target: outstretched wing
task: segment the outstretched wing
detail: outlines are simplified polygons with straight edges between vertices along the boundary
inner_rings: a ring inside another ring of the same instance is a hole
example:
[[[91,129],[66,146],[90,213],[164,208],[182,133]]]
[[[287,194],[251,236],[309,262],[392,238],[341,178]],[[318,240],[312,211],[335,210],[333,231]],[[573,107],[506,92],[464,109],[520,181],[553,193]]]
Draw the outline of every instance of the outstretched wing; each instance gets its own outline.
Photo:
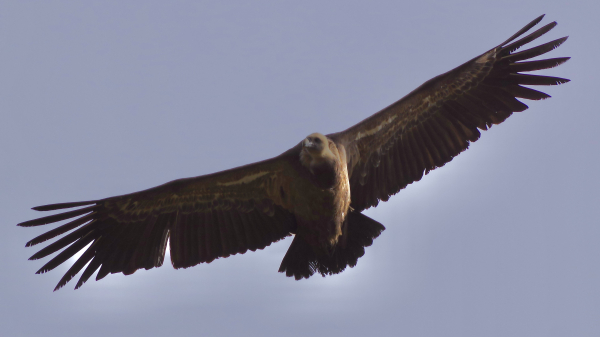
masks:
[[[556,26],[556,22],[550,23],[518,41],[513,41],[540,21],[543,15],[527,25],[505,42],[460,66],[428,81],[402,99],[345,131],[327,136],[346,147],[350,180],[352,207],[358,211],[377,205],[380,200],[387,201],[389,197],[435,168],[442,166],[468,147],[470,142],[476,141],[480,135],[479,129],[483,130],[502,122],[514,112],[529,108],[516,98],[538,100],[551,97],[547,94],[521,85],[557,85],[570,80],[554,77],[530,75],[520,73],[555,67],[567,61],[569,57],[520,62],[543,54],[556,48],[568,38],[561,38],[524,51],[514,52],[519,48],[544,34]]]
[[[184,268],[230,255],[263,248],[295,231],[295,219],[290,210],[291,206],[285,196],[290,194],[290,182],[298,176],[292,162],[299,150],[298,146],[277,157],[269,160],[199,177],[176,180],[163,185],[140,192],[92,201],[46,205],[32,208],[39,211],[46,211],[84,206],[78,209],[25,222],[18,224],[25,227],[43,225],[68,219],[77,218],[29,241],[25,246],[32,246],[72,231],[33,255],[30,260],[40,259],[60,250],[62,251],[41,268],[37,273],[44,273],[55,268],[89,245],[56,286],[55,291],[63,286],[89,262],[77,284],[76,290],[98,269],[97,281],[110,273],[130,274],[141,268],[148,269],[162,265],[166,246],[169,239],[172,264],[176,268]]]

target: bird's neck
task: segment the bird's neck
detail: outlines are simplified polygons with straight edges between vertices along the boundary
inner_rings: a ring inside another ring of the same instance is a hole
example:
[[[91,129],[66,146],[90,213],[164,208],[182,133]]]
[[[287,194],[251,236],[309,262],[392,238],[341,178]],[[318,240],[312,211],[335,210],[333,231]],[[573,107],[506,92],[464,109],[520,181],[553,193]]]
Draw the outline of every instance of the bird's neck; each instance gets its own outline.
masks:
[[[303,166],[307,168],[317,185],[321,188],[331,188],[337,185],[338,175],[338,158],[328,149],[319,155],[310,154],[305,148],[300,155],[300,161]]]

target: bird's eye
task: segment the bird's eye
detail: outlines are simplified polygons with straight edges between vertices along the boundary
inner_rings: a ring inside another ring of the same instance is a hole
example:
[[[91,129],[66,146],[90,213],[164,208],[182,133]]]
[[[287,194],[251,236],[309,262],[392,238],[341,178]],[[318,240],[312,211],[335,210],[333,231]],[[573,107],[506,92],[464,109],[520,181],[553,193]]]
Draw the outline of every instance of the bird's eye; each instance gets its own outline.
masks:
[[[316,143],[321,143],[321,139],[319,138],[315,138],[314,141]]]

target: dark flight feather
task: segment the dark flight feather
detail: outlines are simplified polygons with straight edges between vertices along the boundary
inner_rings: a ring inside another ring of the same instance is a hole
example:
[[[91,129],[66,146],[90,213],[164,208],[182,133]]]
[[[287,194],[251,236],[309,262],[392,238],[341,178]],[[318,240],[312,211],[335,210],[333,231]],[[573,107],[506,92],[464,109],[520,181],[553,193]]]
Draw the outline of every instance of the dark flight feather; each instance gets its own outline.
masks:
[[[536,90],[518,85],[506,85],[503,89],[508,93],[515,97],[528,99],[533,100],[540,100],[550,98],[550,95]]]
[[[525,50],[517,53],[512,53],[502,58],[504,60],[512,63],[527,59],[533,58],[539,56],[548,52],[556,48],[566,41],[569,37],[563,37],[530,49]]]
[[[544,18],[545,14],[542,14],[537,18],[532,21],[509,38],[507,40],[500,44],[500,46],[503,46],[507,44],[520,36],[529,30],[536,25]]]
[[[513,63],[508,65],[507,69],[510,73],[525,72],[547,69],[553,68],[565,62],[571,58],[569,57],[564,57],[560,58],[554,58],[542,60],[521,62]]]
[[[93,219],[93,214],[87,214],[87,215],[60,226],[41,235],[40,235],[26,243],[26,248],[40,243],[46,241],[80,226],[85,223]]]
[[[52,204],[34,207],[31,209],[38,211],[48,211],[61,209],[70,208],[87,205],[93,204],[97,202],[98,201],[85,201],[81,202],[72,202],[64,203]]]
[[[558,24],[555,22],[551,22],[536,31],[521,39],[508,45],[503,46],[500,52],[501,53],[508,51],[510,53],[512,53],[524,45],[531,42],[536,39],[540,37],[555,27]]]
[[[18,224],[18,226],[26,227],[43,225],[52,223],[64,220],[78,216],[87,213],[91,212],[98,207],[96,205],[88,207],[63,213],[57,214],[36,219],[24,222]]]

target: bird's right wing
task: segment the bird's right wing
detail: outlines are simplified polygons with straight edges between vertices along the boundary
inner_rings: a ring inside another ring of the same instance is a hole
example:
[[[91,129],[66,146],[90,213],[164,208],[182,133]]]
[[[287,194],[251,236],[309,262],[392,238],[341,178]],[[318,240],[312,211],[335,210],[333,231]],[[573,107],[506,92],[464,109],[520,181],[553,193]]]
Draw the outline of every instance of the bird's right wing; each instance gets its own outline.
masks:
[[[298,178],[293,159],[298,158],[299,145],[280,156],[260,162],[208,175],[177,180],[140,192],[98,200],[40,206],[32,208],[39,211],[49,211],[83,206],[85,207],[20,223],[24,227],[37,226],[69,219],[74,219],[29,241],[26,246],[32,246],[72,231],[33,255],[30,260],[40,259],[58,251],[63,250],[36,273],[44,273],[55,268],[89,245],[56,286],[55,291],[63,286],[88,264],[77,284],[76,290],[98,269],[97,281],[110,273],[130,274],[141,268],[148,269],[162,265],[166,246],[169,239],[172,264],[176,268],[184,268],[230,255],[263,248],[295,231],[295,218],[291,211],[291,182]]]

